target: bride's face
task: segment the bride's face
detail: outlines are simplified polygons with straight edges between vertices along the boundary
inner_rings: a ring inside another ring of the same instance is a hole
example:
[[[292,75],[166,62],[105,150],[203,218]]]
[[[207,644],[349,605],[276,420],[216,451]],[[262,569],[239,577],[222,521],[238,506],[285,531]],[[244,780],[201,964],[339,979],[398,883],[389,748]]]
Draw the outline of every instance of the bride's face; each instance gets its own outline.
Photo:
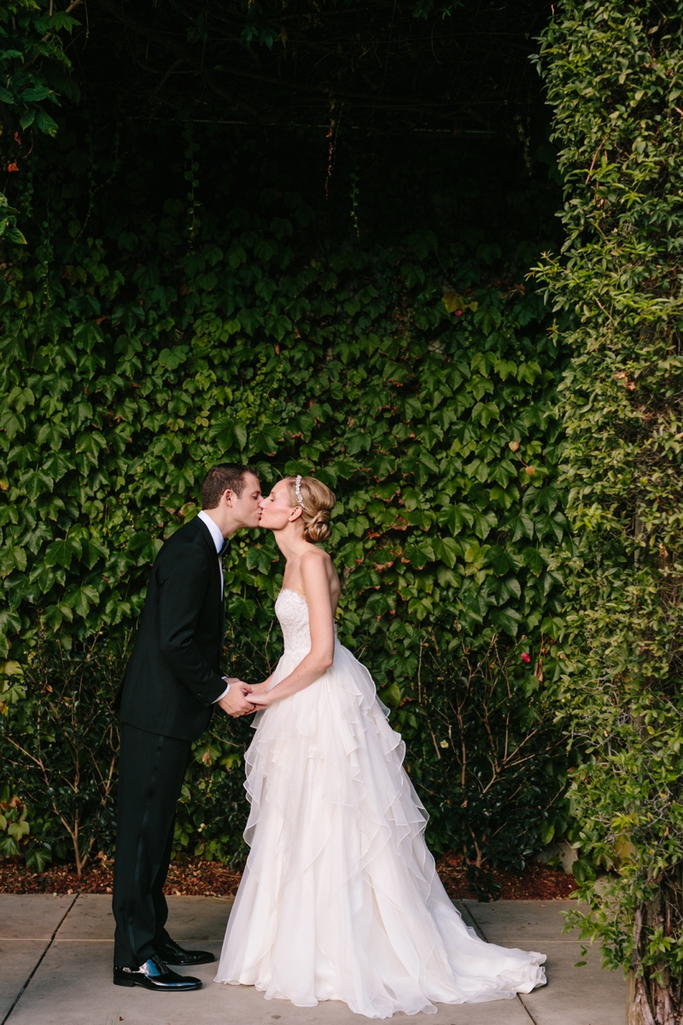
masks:
[[[284,529],[288,523],[297,518],[297,507],[291,507],[290,488],[285,480],[278,482],[273,488],[268,496],[261,499],[261,514],[260,526],[276,531]]]

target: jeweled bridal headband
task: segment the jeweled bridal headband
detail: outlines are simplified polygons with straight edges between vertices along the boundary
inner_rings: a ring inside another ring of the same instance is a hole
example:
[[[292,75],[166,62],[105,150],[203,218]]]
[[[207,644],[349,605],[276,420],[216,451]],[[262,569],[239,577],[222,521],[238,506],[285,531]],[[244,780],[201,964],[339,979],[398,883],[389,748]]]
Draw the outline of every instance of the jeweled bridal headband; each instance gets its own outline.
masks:
[[[297,474],[295,482],[295,491],[297,499],[303,510],[304,504],[301,493],[301,486],[302,476]]]

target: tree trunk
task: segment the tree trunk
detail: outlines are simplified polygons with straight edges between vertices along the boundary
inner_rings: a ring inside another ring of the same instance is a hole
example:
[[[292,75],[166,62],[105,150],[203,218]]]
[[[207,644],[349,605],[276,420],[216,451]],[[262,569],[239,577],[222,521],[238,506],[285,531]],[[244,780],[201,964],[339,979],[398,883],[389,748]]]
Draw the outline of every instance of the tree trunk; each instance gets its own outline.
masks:
[[[658,892],[652,900],[640,903],[636,912],[635,926],[636,966],[629,976],[627,990],[627,1025],[683,1025],[683,977],[673,977],[666,962],[644,965],[649,941],[656,930],[661,930],[663,937],[670,937],[675,941],[680,939],[683,931],[683,866],[679,865],[664,876],[660,881]]]
[[[629,974],[627,985],[627,1025],[679,1025],[683,1020],[681,1011],[679,987],[676,983],[673,987],[666,971],[659,982],[654,977],[655,971],[650,971],[647,978],[636,979],[633,973]]]

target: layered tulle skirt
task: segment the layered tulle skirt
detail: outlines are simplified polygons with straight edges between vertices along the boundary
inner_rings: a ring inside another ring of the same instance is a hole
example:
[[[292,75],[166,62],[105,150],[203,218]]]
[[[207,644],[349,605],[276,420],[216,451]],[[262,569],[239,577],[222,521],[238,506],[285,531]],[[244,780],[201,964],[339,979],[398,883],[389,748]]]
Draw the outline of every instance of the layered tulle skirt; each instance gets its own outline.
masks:
[[[256,733],[246,757],[246,789],[252,806],[245,835],[251,850],[227,928],[216,982],[256,986],[268,998],[285,998],[300,1006],[313,1006],[322,1000],[344,1000],[353,1012],[374,1018],[436,1011],[435,1004],[489,1001],[509,997],[545,984],[544,955],[485,943],[465,924],[445,892],[423,837],[427,815],[403,767],[404,744],[387,720],[368,671],[337,642],[333,665],[311,686],[258,714]],[[273,687],[292,671],[306,652],[285,653],[273,678]]]

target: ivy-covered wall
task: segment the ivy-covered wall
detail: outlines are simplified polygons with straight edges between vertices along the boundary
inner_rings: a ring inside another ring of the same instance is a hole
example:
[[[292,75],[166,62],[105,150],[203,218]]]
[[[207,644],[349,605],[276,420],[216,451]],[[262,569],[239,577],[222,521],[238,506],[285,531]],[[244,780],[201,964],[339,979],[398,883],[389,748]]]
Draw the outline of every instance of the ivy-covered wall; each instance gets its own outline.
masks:
[[[431,813],[430,842],[463,850],[479,868],[489,860],[516,864],[566,826],[564,745],[555,720],[557,610],[561,585],[555,552],[566,532],[558,470],[560,438],[552,404],[564,354],[546,334],[545,309],[525,277],[542,250],[558,244],[558,182],[538,80],[525,57],[548,9],[540,0],[479,12],[451,3],[306,3],[284,33],[279,5],[194,3],[124,19],[116,4],[66,10],[68,0],[13,0],[0,11],[0,154],[7,171],[0,211],[0,483],[0,658],[6,660],[0,695],[0,852],[24,854],[37,866],[50,857],[71,857],[79,868],[100,850],[111,851],[117,733],[110,706],[135,629],[152,560],[164,537],[195,512],[199,482],[210,464],[227,459],[257,462],[267,487],[285,471],[316,472],[339,495],[330,550],[345,582],[339,634],[368,665],[408,744],[408,767]],[[217,716],[195,752],[178,820],[178,847],[207,856],[240,858],[244,803],[241,758],[250,727]],[[238,540],[226,569],[229,606],[226,669],[255,680],[265,675],[280,649],[271,609],[281,572],[271,538],[262,533]],[[418,90],[407,87],[406,64],[422,67]],[[504,33],[507,47],[491,52],[488,33]],[[276,75],[253,78],[255,56]],[[394,44],[379,61],[389,18]],[[334,60],[318,60],[334,36]],[[443,58],[468,38],[457,62]]]
[[[78,652],[95,637],[123,660],[142,603],[149,567],[163,539],[196,510],[198,485],[208,466],[223,459],[256,463],[268,487],[281,473],[315,472],[338,493],[330,548],[344,584],[339,625],[342,640],[369,666],[409,745],[411,771],[432,814],[431,842],[515,863],[567,824],[560,801],[565,764],[553,718],[551,682],[557,672],[550,643],[561,583],[554,551],[566,528],[557,476],[558,426],[552,411],[559,352],[543,330],[544,304],[520,282],[480,285],[485,263],[456,246],[443,250],[430,232],[414,233],[399,246],[367,252],[347,244],[302,261],[291,240],[312,215],[300,198],[290,194],[257,216],[236,209],[226,230],[186,241],[187,211],[169,201],[158,229],[159,259],[133,265],[104,240],[76,240],[55,257],[48,244],[5,267],[0,348],[6,369],[1,406],[3,577],[7,602],[0,616],[9,668],[46,637]],[[272,628],[272,603],[281,579],[276,549],[264,532],[238,539],[226,566],[229,671],[260,679],[279,654],[279,633]],[[179,841],[222,857],[238,848],[242,810],[227,817],[219,804],[241,791],[240,747],[248,730],[214,718],[212,737],[198,748],[194,791],[180,820]],[[15,687],[4,732],[26,723],[23,690]],[[10,761],[28,799],[32,786],[15,752]]]

